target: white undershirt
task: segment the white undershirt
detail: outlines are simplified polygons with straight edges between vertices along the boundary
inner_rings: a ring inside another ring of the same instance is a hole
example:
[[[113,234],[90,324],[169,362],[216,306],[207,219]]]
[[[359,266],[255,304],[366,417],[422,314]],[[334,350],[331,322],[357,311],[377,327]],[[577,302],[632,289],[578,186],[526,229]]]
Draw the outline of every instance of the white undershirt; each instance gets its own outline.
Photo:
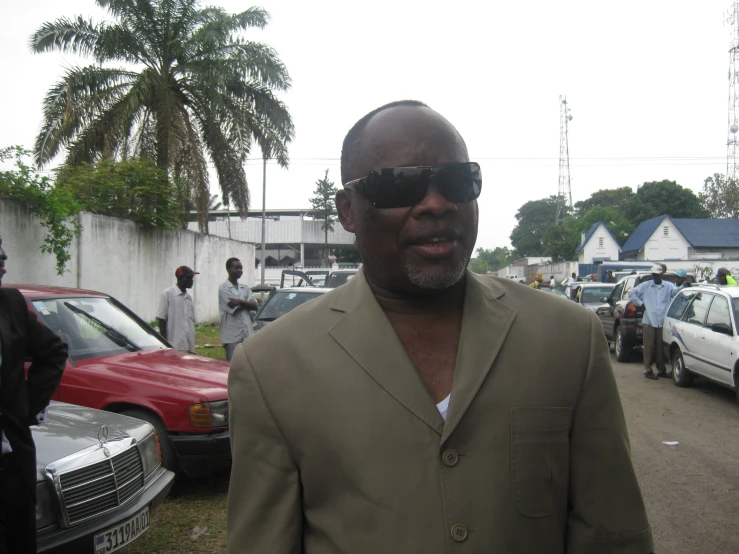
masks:
[[[451,395],[451,392],[450,394],[436,405],[436,406],[439,411],[441,416],[445,422],[446,418],[448,409]]]

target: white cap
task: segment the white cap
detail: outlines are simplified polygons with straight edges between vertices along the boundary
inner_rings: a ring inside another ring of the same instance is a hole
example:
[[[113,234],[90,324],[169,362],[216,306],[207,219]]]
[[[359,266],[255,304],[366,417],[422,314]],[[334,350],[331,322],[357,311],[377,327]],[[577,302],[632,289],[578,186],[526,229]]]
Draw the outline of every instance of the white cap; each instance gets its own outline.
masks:
[[[650,269],[650,273],[655,274],[661,274],[663,273],[663,269],[661,265],[655,264]]]

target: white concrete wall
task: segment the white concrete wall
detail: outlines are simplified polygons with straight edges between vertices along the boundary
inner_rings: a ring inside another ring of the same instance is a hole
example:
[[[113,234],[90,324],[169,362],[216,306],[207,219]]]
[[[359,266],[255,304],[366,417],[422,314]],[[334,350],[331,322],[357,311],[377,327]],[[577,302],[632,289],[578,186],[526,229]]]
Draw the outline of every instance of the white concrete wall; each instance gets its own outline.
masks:
[[[559,283],[570,277],[572,273],[579,274],[579,264],[575,261],[563,261],[565,262],[542,264],[538,264],[536,267],[536,272],[541,273],[545,281],[548,281],[552,275],[554,275],[556,282]]]
[[[195,304],[196,316],[199,322],[218,322],[217,288],[226,278],[225,261],[230,257],[239,257],[245,266],[242,282],[251,286],[255,284],[254,245],[186,231],[140,230],[133,222],[86,213],[80,214],[79,219],[84,229],[70,250],[72,257],[63,276],[56,275],[56,260],[53,255],[42,253],[40,249],[46,229],[42,227],[38,218],[34,216],[20,203],[0,200],[0,231],[8,257],[6,283],[62,286],[100,291],[114,296],[147,321],[154,320],[161,291],[176,283],[175,270],[179,265],[186,265],[200,272],[191,291]]]
[[[590,264],[594,263],[594,259],[602,259],[606,258],[616,262],[619,258],[620,247],[606,227],[601,223],[583,249],[579,254],[579,263],[586,264]],[[603,239],[603,246],[600,246],[601,240],[599,239]]]
[[[690,245],[671,220],[670,218],[665,218],[646,243],[637,256],[636,260],[687,260]],[[665,236],[665,228],[667,228],[667,233]]]

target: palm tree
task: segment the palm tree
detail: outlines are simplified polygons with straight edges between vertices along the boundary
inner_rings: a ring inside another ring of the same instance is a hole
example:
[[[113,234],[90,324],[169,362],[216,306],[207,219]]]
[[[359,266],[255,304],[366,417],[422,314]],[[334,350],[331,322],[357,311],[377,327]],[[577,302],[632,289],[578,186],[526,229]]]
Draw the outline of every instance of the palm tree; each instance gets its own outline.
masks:
[[[186,184],[192,201],[198,209],[200,228],[206,232],[209,195],[207,155],[213,162],[223,197],[245,218],[249,205],[249,191],[243,165],[255,142],[266,158],[274,158],[285,168],[288,164],[287,145],[294,137],[294,126],[286,106],[275,94],[289,89],[292,80],[276,52],[269,46],[242,38],[242,32],[254,27],[262,29],[268,24],[269,13],[255,6],[235,15],[215,7],[200,8],[197,0],[94,0],[111,14],[113,22],[94,23],[78,16],[45,23],[31,38],[30,45],[33,52],[60,51],[92,56],[96,64],[71,68],[48,92],[43,103],[44,120],[35,144],[35,159],[40,166],[52,160],[62,149],[66,149],[66,164],[92,163],[104,157],[126,158],[133,157],[150,158],[167,171],[170,178]],[[110,67],[113,61],[126,67]]]

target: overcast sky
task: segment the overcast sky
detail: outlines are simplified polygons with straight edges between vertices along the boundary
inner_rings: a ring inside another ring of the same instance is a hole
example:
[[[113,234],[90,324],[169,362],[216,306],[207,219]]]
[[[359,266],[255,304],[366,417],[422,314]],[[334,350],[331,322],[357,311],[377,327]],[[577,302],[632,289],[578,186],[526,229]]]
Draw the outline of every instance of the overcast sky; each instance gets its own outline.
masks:
[[[467,142],[471,158],[480,162],[483,174],[478,247],[507,246],[517,210],[524,202],[558,193],[559,95],[566,94],[572,113],[569,138],[573,201],[577,202],[599,189],[638,185],[646,181],[670,179],[699,193],[706,175],[725,171],[730,27],[724,23],[729,0],[682,1],[664,0],[607,2],[581,1],[374,1],[370,2],[269,0],[258,3],[272,14],[270,27],[247,36],[274,46],[291,74],[294,87],[283,96],[294,118],[297,134],[290,148],[290,170],[267,165],[267,208],[306,208],[316,181],[326,169],[339,185],[339,154],[345,132],[365,113],[389,101],[408,98],[424,101],[455,124]],[[72,56],[53,53],[33,55],[28,48],[28,37],[44,22],[63,16],[108,17],[90,0],[33,0],[28,2],[0,1],[0,20],[6,22],[0,41],[4,76],[0,99],[3,111],[0,146],[19,144],[31,148],[41,120],[41,103],[46,90],[60,78],[65,67],[88,63]],[[247,174],[252,192],[252,210],[261,209],[262,161],[248,161]],[[223,0],[212,2],[234,13],[244,10],[250,2]]]

